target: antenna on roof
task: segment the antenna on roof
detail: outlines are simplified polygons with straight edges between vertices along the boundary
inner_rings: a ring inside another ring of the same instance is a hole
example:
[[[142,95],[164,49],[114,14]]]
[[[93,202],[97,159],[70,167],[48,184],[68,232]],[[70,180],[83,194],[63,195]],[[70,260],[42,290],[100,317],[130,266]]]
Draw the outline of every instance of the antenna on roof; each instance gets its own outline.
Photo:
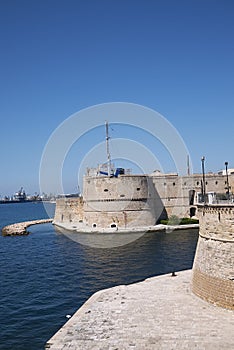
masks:
[[[189,155],[187,155],[187,174],[189,177],[190,173],[190,162]]]
[[[111,159],[109,147],[109,138],[110,140],[109,133],[109,128],[108,121],[105,122],[106,130],[106,144],[107,160],[107,168],[108,176],[110,176],[111,172]]]

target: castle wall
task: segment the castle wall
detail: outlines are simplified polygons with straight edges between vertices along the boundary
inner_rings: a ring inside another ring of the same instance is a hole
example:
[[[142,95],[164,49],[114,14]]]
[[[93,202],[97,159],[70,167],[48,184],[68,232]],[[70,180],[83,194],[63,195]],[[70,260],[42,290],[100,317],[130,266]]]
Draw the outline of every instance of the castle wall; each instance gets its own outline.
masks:
[[[193,267],[192,290],[195,294],[204,299],[219,306],[234,309],[234,205],[210,205],[206,206],[198,206],[198,214],[200,226],[198,243]]]
[[[125,228],[128,227],[154,225],[164,209],[163,204],[150,178],[145,175],[122,175],[117,178],[113,177],[100,176],[94,177],[84,177],[84,188],[83,192],[84,196],[84,222],[86,222],[88,226],[105,228],[114,225]]]
[[[60,198],[56,200],[56,208],[55,212],[54,221],[52,221],[56,224],[63,223],[80,222],[83,222],[83,198],[81,197],[71,197],[69,198]]]
[[[176,174],[164,174],[156,172],[150,175],[159,195],[161,199],[164,204],[166,210],[169,217],[172,215],[177,215],[178,217],[182,217],[191,216],[190,208],[194,208],[194,204],[191,200],[192,191],[201,192],[201,182],[203,178],[202,174],[196,174],[184,176],[179,176]],[[205,175],[206,188],[206,192],[226,193],[227,179],[225,175],[221,175],[210,173]],[[234,190],[234,175],[230,175],[228,179],[229,181],[229,186]]]

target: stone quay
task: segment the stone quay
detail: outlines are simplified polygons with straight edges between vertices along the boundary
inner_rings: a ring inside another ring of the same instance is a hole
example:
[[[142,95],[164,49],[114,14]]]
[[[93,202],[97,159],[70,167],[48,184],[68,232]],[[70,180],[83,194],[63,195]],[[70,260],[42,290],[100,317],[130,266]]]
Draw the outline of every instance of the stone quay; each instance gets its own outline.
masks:
[[[194,349],[207,350],[234,349],[233,331],[234,327],[234,311],[221,308],[208,303],[191,293],[191,270],[150,278],[142,282],[129,285],[123,285],[97,292],[90,298],[46,344],[45,348],[52,350],[123,350],[127,349],[144,350]]]

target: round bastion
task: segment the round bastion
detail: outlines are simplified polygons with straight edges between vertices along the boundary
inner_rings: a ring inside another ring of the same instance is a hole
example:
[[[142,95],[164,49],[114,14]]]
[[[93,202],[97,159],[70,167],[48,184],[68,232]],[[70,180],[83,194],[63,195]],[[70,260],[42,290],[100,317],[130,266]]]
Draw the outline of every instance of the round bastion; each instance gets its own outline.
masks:
[[[199,205],[198,207],[197,214],[200,226],[198,243],[193,267],[192,290],[195,294],[205,300],[214,304],[225,308],[234,309],[234,205],[227,205],[211,204],[209,205]]]
[[[95,229],[110,228],[124,228],[154,225],[161,214],[164,207],[162,202],[153,184],[152,179],[145,175],[121,175],[117,177],[95,176],[85,176],[83,183],[84,215],[84,223],[90,227]]]

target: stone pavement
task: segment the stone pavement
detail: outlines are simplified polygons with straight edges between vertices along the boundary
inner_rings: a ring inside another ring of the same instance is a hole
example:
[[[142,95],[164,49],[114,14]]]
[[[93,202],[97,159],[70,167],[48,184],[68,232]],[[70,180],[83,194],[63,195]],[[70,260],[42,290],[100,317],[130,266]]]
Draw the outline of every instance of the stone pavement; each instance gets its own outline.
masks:
[[[203,350],[234,349],[234,311],[223,309],[210,304],[200,299],[191,293],[190,286],[192,270],[175,273],[176,277],[165,275],[151,278],[141,282],[125,286],[119,286],[95,293],[74,315],[46,344],[46,349],[55,350],[122,350],[129,349],[133,350],[176,349],[192,349]]]

